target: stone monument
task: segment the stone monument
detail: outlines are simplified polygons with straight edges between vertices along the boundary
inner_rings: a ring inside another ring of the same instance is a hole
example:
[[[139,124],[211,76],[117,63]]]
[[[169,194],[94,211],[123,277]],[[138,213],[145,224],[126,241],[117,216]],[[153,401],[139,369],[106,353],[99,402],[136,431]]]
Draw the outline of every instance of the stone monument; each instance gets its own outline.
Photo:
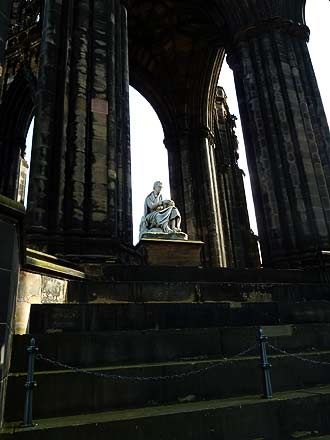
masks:
[[[167,199],[163,199],[161,192],[163,187],[162,182],[156,181],[153,186],[153,191],[146,197],[144,207],[144,214],[141,220],[140,227],[140,241],[137,248],[143,256],[144,263],[148,265],[169,266],[201,266],[201,250],[204,244],[202,241],[196,241],[188,240],[188,235],[181,230],[181,215],[173,200]]]
[[[156,181],[153,187],[153,191],[146,197],[144,207],[144,214],[141,220],[140,229],[140,239],[145,238],[171,239],[172,240],[188,240],[188,235],[181,231],[181,215],[173,200],[164,200],[161,193],[163,185],[161,181]]]

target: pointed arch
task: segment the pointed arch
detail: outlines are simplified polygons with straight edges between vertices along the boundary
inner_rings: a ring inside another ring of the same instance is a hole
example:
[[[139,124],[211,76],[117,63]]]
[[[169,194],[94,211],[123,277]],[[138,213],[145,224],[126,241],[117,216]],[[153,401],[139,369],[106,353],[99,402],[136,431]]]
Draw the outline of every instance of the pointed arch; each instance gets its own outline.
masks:
[[[11,198],[15,198],[18,174],[19,158],[24,154],[26,146],[25,143],[28,130],[35,111],[35,104],[33,98],[33,84],[35,80],[32,74],[30,74],[22,67],[4,95],[0,108],[0,193]]]

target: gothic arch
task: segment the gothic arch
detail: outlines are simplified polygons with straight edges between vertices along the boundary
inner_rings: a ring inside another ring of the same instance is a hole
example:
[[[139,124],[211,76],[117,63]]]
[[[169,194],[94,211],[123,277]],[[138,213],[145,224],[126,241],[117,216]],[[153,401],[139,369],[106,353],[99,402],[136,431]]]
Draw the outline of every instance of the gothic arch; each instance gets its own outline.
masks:
[[[14,197],[16,188],[19,158],[24,152],[26,147],[25,143],[26,137],[35,109],[35,105],[33,99],[33,92],[32,85],[33,79],[29,78],[28,72],[21,68],[5,94],[0,109],[0,193],[10,197]]]
[[[136,68],[132,71],[130,71],[130,85],[142,95],[149,103],[153,109],[156,113],[162,125],[164,131],[166,127],[173,125],[173,121],[170,109],[170,104],[166,100],[161,97],[153,83],[152,78],[150,78],[147,81],[145,74],[142,69]]]

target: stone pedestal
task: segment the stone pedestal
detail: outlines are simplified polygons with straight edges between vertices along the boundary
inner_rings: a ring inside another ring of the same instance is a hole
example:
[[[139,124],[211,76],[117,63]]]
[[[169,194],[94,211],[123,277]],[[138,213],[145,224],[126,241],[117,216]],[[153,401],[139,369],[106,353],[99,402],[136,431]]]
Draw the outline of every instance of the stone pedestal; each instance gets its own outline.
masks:
[[[202,241],[179,240],[171,240],[148,238],[142,238],[136,247],[137,251],[143,255],[143,262],[145,265],[156,266],[186,266],[194,267],[201,266],[201,251],[204,244]]]

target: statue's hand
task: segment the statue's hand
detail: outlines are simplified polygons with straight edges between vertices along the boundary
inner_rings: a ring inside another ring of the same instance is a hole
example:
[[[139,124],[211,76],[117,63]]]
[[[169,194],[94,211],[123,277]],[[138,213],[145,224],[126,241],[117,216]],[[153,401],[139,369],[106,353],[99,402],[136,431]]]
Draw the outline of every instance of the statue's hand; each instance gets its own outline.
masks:
[[[169,207],[170,206],[175,206],[175,204],[173,200],[165,200],[167,201],[163,201],[163,204]]]

